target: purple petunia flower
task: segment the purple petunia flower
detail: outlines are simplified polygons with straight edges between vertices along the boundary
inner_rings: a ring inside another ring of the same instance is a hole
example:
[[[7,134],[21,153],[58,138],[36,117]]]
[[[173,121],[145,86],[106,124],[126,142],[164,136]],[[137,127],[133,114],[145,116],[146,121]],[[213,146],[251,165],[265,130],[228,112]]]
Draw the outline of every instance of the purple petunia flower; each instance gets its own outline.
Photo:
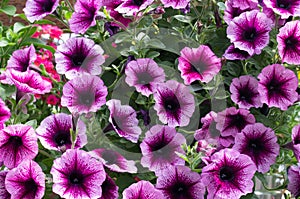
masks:
[[[300,124],[299,124],[295,126],[294,126],[292,130],[292,141],[294,154],[297,160],[300,161]]]
[[[239,108],[243,108],[248,109],[252,107],[259,108],[257,107],[262,107],[262,104],[260,100],[260,96],[258,90],[257,92],[258,85],[258,81],[253,77],[249,75],[243,75],[245,76],[241,76],[238,78],[234,78],[230,86],[231,97],[232,101],[238,104]]]
[[[263,1],[266,7],[273,9],[273,10],[275,13],[280,15],[283,19],[287,19],[290,16],[300,16],[300,1],[298,0],[265,0]]]
[[[161,0],[162,4],[163,2],[164,7],[172,7],[174,9],[184,9],[189,5],[190,1],[191,0]]]
[[[18,91],[25,92],[23,93],[39,94],[43,94],[48,93],[50,92],[52,88],[52,84],[48,81],[42,78],[42,76],[36,72],[32,70],[29,70],[25,72],[20,72],[12,69],[7,71],[7,76],[13,84],[17,87]]]
[[[47,117],[42,121],[40,125],[36,130],[37,135],[42,145],[49,150],[53,150],[64,151],[71,148],[72,144],[71,138],[70,129],[73,129],[72,116],[64,113],[60,113],[52,115]],[[86,127],[84,123],[80,120],[78,120],[76,129],[77,133],[77,138],[74,147],[76,148],[80,148],[87,144]]]
[[[292,21],[288,22],[279,30],[279,34],[277,34],[278,50],[280,56],[282,60],[282,62],[285,62],[289,64],[300,64],[300,37],[299,33],[300,29],[300,21],[296,20],[298,21]]]
[[[162,191],[157,190],[150,182],[142,180],[143,181],[140,181],[131,185],[123,191],[123,199],[160,199],[164,198],[164,195],[160,192]]]
[[[154,2],[154,0],[123,0],[123,3],[116,8],[115,11],[116,11],[123,14],[130,15],[134,15],[140,11],[145,9],[146,8]]]
[[[247,51],[241,50],[237,48],[236,49],[232,43],[226,50],[224,54],[222,55],[228,60],[245,60],[251,57]]]
[[[2,124],[8,120],[9,120],[9,119],[11,115],[10,109],[6,106],[5,102],[0,98],[0,131],[2,128]]]
[[[300,195],[300,186],[299,188],[300,180],[300,165],[299,162],[297,166],[294,165],[289,168],[288,173],[288,184],[287,188],[292,194],[295,198],[298,198]]]
[[[237,109],[234,107],[230,107],[221,112],[218,113],[216,120],[216,128],[220,131],[222,136],[233,136],[235,137],[237,133],[240,133],[247,125],[256,123],[255,122],[255,116],[251,114],[250,111],[243,109]]]
[[[295,74],[292,70],[288,69],[283,66],[279,64],[273,64],[265,67],[258,76],[259,82],[258,87],[258,91],[260,94],[261,102],[266,104],[270,107],[277,107],[281,109],[281,110],[285,110],[296,101],[298,100],[298,95],[296,91],[298,84],[298,80]]]
[[[133,108],[128,105],[121,105],[121,101],[119,100],[111,99],[113,100],[109,100],[106,104],[110,110],[110,114],[109,121],[113,126],[114,129],[119,136],[124,138],[132,142],[137,143],[138,140],[141,133],[141,129],[138,125],[138,121],[136,112]]]
[[[273,130],[264,126],[264,125],[260,123],[256,123],[252,125],[247,125],[242,131],[242,132],[237,134],[235,138],[235,144],[232,148],[243,154],[249,155],[257,167],[258,172],[266,173],[270,169],[270,165],[274,164],[279,153],[279,145],[277,142],[277,138]]]
[[[145,137],[143,141],[140,146],[143,156],[141,159],[141,163],[144,167],[148,167],[150,171],[154,171],[157,174],[170,165],[184,165],[185,161],[176,154],[176,152],[183,154],[185,153],[181,146],[186,143],[185,137],[181,134],[176,132],[177,129],[166,126],[159,125],[155,125],[147,132]]]
[[[186,86],[174,80],[169,80],[169,81],[157,85],[156,91],[154,94],[154,98],[156,102],[154,108],[159,116],[159,120],[163,123],[171,127],[182,126],[187,126],[194,111],[195,107],[194,97]]]
[[[227,36],[234,45],[235,47],[248,52],[251,56],[254,54],[260,54],[262,49],[268,45],[269,41],[269,33],[271,30],[272,24],[272,20],[268,18],[265,14],[260,12],[256,10],[251,10],[253,11],[248,11],[241,14],[237,17],[232,20],[227,28]]]
[[[34,130],[31,126],[20,124],[15,125],[11,125],[6,127],[0,131],[0,161],[3,161],[5,166],[11,169],[19,165],[22,161],[27,160],[31,160],[37,156],[38,152],[38,147],[37,138],[36,134]]]
[[[77,149],[68,149],[61,157],[55,160],[52,167],[50,172],[53,177],[53,192],[59,195],[63,198],[73,199],[84,198],[100,198],[102,195],[102,191],[101,186],[105,180],[106,176],[102,163],[93,158],[87,152]]]
[[[11,199],[42,199],[44,195],[45,191],[45,175],[42,170],[40,166],[35,162],[31,160],[25,160],[17,167],[13,169],[8,172],[5,181],[5,186],[7,190],[11,195]]]
[[[172,166],[170,165],[166,170],[165,168],[159,176],[158,175],[156,187],[159,190],[161,190],[163,194],[166,199],[203,199],[204,197],[205,189],[203,184],[202,184],[200,175],[198,173],[191,171],[191,169],[185,166],[177,165],[179,166]]]
[[[32,23],[35,21],[39,20],[50,14],[51,14],[55,11],[59,4],[59,0],[27,0],[26,3],[25,7],[23,10],[28,20]]]
[[[0,171],[0,198],[3,199],[11,199],[11,194],[9,193],[5,187],[5,179],[7,175],[8,171],[6,170],[2,171]]]
[[[118,189],[119,189],[118,187],[112,178],[108,175],[106,175],[106,179],[105,180],[101,186],[102,192],[102,197],[101,195],[100,199],[118,199],[119,194],[118,193]]]
[[[94,149],[93,151],[89,152],[90,154],[101,162],[108,168],[112,171],[119,172],[137,173],[137,168],[135,165],[135,161],[125,159],[122,155],[117,152],[116,151],[102,148],[98,148],[100,149]]]
[[[224,149],[212,155],[211,159],[212,163],[204,167],[201,174],[203,184],[207,187],[208,194],[207,199],[216,199],[214,198],[223,199],[235,199],[252,192],[254,184],[252,180],[256,171],[256,167],[255,165],[249,156],[240,153],[232,149]]]
[[[179,58],[178,59],[179,64],[178,65],[178,69],[179,69],[181,73],[181,77],[184,79],[184,83],[188,85],[197,80],[207,83],[212,80],[215,75],[220,71],[221,67],[221,59],[217,57],[216,56],[207,45],[201,45],[197,48],[191,48],[187,47],[183,48],[180,52],[181,54]]]
[[[89,27],[97,25],[96,24],[96,19],[98,11],[102,6],[102,2],[97,0],[77,0],[74,7],[75,11],[72,15],[71,19],[69,21],[70,26],[70,30],[75,33],[79,33],[83,34],[87,31]]]
[[[102,69],[100,65],[104,63],[103,50],[100,46],[94,43],[94,41],[86,38],[72,38],[67,40],[65,44],[59,45],[56,54],[55,52],[56,69],[59,74],[65,74],[67,79],[71,79],[79,76],[83,74],[98,75],[101,73]]]
[[[95,112],[99,110],[101,106],[105,104],[106,100],[107,93],[107,89],[103,82],[100,78],[96,76],[86,75],[82,75],[81,77],[77,77],[69,81],[64,85],[63,90],[63,95],[61,99],[61,105],[68,108],[71,113],[77,113],[81,114],[84,113]]]
[[[248,11],[255,10],[259,10],[257,1],[249,0],[242,0],[244,1],[238,0],[229,0],[225,1],[225,2],[224,21],[229,25],[233,18],[237,17],[242,13]]]
[[[126,77],[125,82],[130,86],[134,86],[138,92],[148,97],[148,96],[154,92],[154,88],[156,83],[160,83],[164,82],[165,78],[165,74],[163,69],[159,67],[155,61],[149,58],[142,58],[129,62],[127,65],[125,71]]]

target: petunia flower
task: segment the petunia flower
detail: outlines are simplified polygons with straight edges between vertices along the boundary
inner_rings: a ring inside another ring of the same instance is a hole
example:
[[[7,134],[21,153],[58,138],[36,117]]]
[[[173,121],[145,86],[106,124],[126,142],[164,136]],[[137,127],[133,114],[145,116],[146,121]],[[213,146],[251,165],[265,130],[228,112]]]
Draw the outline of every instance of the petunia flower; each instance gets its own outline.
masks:
[[[262,107],[262,104],[260,100],[260,96],[258,90],[257,91],[258,85],[258,81],[253,77],[249,75],[243,75],[245,76],[241,76],[238,78],[234,78],[230,86],[231,97],[232,101],[238,104],[239,108],[243,108],[248,109],[252,107],[259,108],[257,107]]]
[[[268,18],[265,14],[260,12],[256,10],[251,10],[253,11],[248,11],[243,13],[236,17],[232,20],[227,28],[227,36],[237,49],[243,50],[249,53],[249,55],[260,54],[262,49],[268,45],[269,41],[269,33],[271,30],[272,24],[272,20]]]
[[[10,109],[6,106],[5,102],[0,98],[0,124],[2,123],[2,124],[8,120],[9,120],[9,119],[11,115]],[[1,125],[0,125],[0,129],[2,129]]]
[[[161,0],[162,4],[163,2],[164,7],[172,7],[174,9],[184,9],[189,5],[190,1],[191,0]]]
[[[89,27],[97,25],[96,24],[96,20],[97,14],[100,8],[103,6],[101,1],[97,0],[77,0],[74,7],[75,11],[72,15],[71,19],[69,21],[70,26],[70,30],[75,33],[79,33],[83,34],[87,31]]]
[[[171,165],[184,165],[185,161],[176,154],[176,152],[183,154],[185,153],[181,146],[186,143],[185,137],[181,134],[176,132],[176,129],[168,126],[156,125],[150,128],[150,130],[146,132],[146,136],[140,146],[143,156],[141,159],[141,163],[144,167],[148,167],[150,171],[154,171],[157,174],[161,172],[165,168]]]
[[[157,63],[153,60],[149,58],[142,58],[129,62],[127,65],[125,71],[126,77],[125,82],[130,86],[134,86],[138,92],[148,97],[148,96],[154,92],[154,90],[156,83],[160,83],[164,82],[165,78],[165,74],[163,69],[157,65]]]
[[[257,167],[258,172],[266,173],[270,169],[270,165],[274,164],[276,162],[276,158],[279,154],[279,150],[280,146],[277,142],[277,138],[273,130],[264,126],[264,125],[260,123],[256,123],[251,125],[247,125],[242,131],[242,132],[237,134],[235,138],[235,144],[232,149],[239,151],[240,153],[248,155],[253,161]]]
[[[292,194],[295,198],[298,198],[300,195],[300,186],[299,188],[300,180],[300,165],[299,162],[297,166],[295,165],[291,166],[288,171],[288,184],[287,188]]]
[[[300,124],[299,124],[295,126],[294,126],[292,130],[292,137],[293,151],[295,156],[298,161],[300,161]]]
[[[64,113],[56,113],[58,114],[51,115],[47,117],[41,122],[39,127],[36,130],[37,135],[42,145],[46,148],[50,150],[56,150],[60,151],[63,150],[70,149],[72,145],[71,138],[70,130],[73,129],[72,116]],[[74,148],[80,148],[87,144],[86,127],[84,123],[80,120],[78,120],[76,129],[77,133],[77,137],[75,143]]]
[[[143,10],[153,3],[155,1],[153,0],[124,0],[121,5],[120,5],[114,10],[116,11],[123,14],[130,15],[134,15],[138,13],[139,11]]]
[[[105,60],[103,56],[103,49],[98,45],[94,43],[94,41],[87,38],[70,38],[63,44],[58,47],[56,54],[55,52],[56,69],[59,74],[65,74],[67,79],[72,79],[81,75],[86,74],[94,75],[98,75],[102,72],[101,64],[103,64]]]
[[[135,165],[135,161],[131,160],[128,160],[122,156],[122,155],[117,152],[113,150],[101,148],[97,149],[93,149],[95,150],[89,152],[89,154],[103,163],[103,165],[110,169],[112,171],[116,172],[120,172],[137,173],[137,168]]]
[[[71,113],[76,113],[80,114],[84,113],[95,112],[99,110],[104,103],[105,105],[107,93],[107,89],[103,82],[99,77],[90,75],[82,75],[81,77],[77,77],[67,82],[63,87],[63,95],[61,99],[61,105],[68,108]]]
[[[240,153],[232,149],[224,149],[212,155],[211,159],[211,163],[203,168],[201,176],[203,184],[207,187],[208,194],[207,199],[212,199],[216,198],[221,199],[235,199],[252,192],[254,184],[252,180],[256,171],[256,167],[255,165],[249,156]]]
[[[94,198],[96,199],[102,197],[102,190],[101,186],[105,180],[106,176],[102,163],[93,158],[87,152],[77,149],[68,149],[61,157],[55,160],[52,167],[50,172],[53,177],[53,183],[54,183],[52,188],[53,192],[59,195],[63,198],[73,199],[84,198]]]
[[[284,19],[286,19],[291,16],[300,16],[300,1],[298,0],[264,0],[263,3],[264,3],[266,7],[273,9],[274,12],[279,15]]]
[[[234,45],[235,44],[231,44],[226,50],[224,54],[223,53],[223,57],[224,57],[228,60],[245,60],[251,57],[247,51],[241,50],[239,48],[235,48]]]
[[[5,187],[7,190],[11,195],[11,199],[42,199],[45,193],[45,175],[43,172],[41,167],[35,162],[31,160],[25,160],[15,168],[9,171],[7,174],[5,181]]]
[[[184,79],[184,83],[188,85],[197,80],[207,83],[212,80],[215,75],[220,71],[221,67],[221,59],[216,56],[207,45],[201,45],[197,48],[191,48],[187,47],[183,48],[180,52],[180,56],[178,59],[178,69],[179,69],[181,73],[181,77]]]
[[[280,29],[278,35],[277,33],[278,51],[281,58],[282,62],[285,62],[289,64],[294,64],[299,65],[300,63],[300,33],[299,35],[300,27],[300,21],[296,20],[297,21],[292,21],[288,22],[281,28]]]
[[[155,103],[154,108],[156,111],[161,122],[171,127],[182,126],[187,126],[193,113],[195,109],[195,104],[194,97],[186,86],[174,80],[169,80],[169,81],[157,85],[156,91],[154,94]]]
[[[111,99],[106,104],[110,110],[110,114],[109,121],[112,125],[117,134],[121,137],[123,137],[128,140],[134,143],[138,143],[137,142],[141,133],[141,129],[138,125],[138,121],[136,112],[131,106],[127,105],[121,105],[121,100]]]
[[[118,199],[119,194],[118,191],[119,188],[114,181],[109,175],[106,175],[106,179],[105,180],[101,186],[102,192],[102,196],[98,199]]]
[[[23,10],[28,20],[32,23],[45,17],[50,14],[54,13],[59,4],[59,0],[27,0],[26,3],[25,7]]]
[[[265,67],[258,76],[259,82],[258,87],[258,91],[260,94],[261,102],[266,104],[270,107],[277,107],[281,109],[281,110],[285,110],[296,101],[298,100],[298,95],[296,91],[298,84],[298,80],[295,74],[292,70],[288,69],[283,66],[279,64],[273,64]]]
[[[169,199],[204,199],[205,191],[204,185],[202,184],[200,175],[198,173],[191,171],[191,169],[185,166],[180,165],[176,166],[171,166],[171,165],[167,167],[169,168],[164,169],[158,177],[156,187],[157,189],[162,191],[164,198]]]
[[[17,124],[15,125],[11,125],[6,127],[0,131],[0,161],[3,161],[5,166],[10,169],[14,168],[19,165],[22,161],[27,160],[31,160],[37,156],[38,152],[38,146],[36,133],[32,127],[27,125],[21,124]]]
[[[5,179],[7,175],[8,171],[9,170],[2,170],[4,171],[0,171],[0,198],[3,199],[11,199],[11,195],[7,190],[5,187]]]
[[[227,136],[233,136],[235,137],[237,133],[240,133],[247,125],[256,123],[255,122],[255,117],[248,110],[244,109],[237,109],[234,107],[230,107],[221,112],[219,112],[215,120],[216,120],[216,128],[220,131],[222,136],[226,137]]]
[[[123,199],[160,199],[164,198],[164,195],[151,184],[150,182],[142,180],[136,183],[132,184],[127,188],[123,191]]]

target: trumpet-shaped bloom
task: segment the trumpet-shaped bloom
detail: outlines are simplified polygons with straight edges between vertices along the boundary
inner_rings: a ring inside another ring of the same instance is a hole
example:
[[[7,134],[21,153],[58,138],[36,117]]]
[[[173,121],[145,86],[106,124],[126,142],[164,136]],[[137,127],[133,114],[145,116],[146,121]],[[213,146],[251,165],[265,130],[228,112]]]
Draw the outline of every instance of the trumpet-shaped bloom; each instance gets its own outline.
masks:
[[[34,67],[34,62],[36,59],[37,58],[36,51],[33,45],[30,45],[29,47],[22,49],[21,49],[14,51],[12,55],[9,60],[8,60],[6,69],[13,69],[22,72],[24,72],[28,70],[33,67]]]
[[[2,124],[8,120],[10,118],[11,114],[10,110],[9,109],[6,105],[4,101],[0,98],[0,124],[2,123]],[[2,130],[2,125],[0,125],[0,130],[1,128]]]
[[[222,55],[228,60],[245,60],[251,57],[247,51],[241,50],[239,48],[235,48],[233,44],[231,44],[226,50],[224,54]]]
[[[265,14],[260,12],[256,10],[251,10],[253,11],[248,11],[241,14],[237,17],[232,20],[227,28],[227,36],[234,45],[235,47],[248,52],[251,56],[254,54],[260,54],[262,49],[268,45],[269,41],[269,33],[271,30],[272,24],[272,20],[268,18]]]
[[[118,187],[112,178],[108,175],[106,175],[106,179],[105,180],[101,186],[102,190],[102,195],[100,199],[118,199],[119,194],[118,193],[118,189],[119,189]]]
[[[289,168],[288,173],[288,178],[289,182],[287,188],[292,194],[295,198],[298,198],[300,195],[300,186],[299,188],[300,180],[300,164],[299,164],[296,166],[294,165]]]
[[[298,161],[300,161],[300,124],[299,124],[295,126],[294,126],[292,130],[292,138],[293,148],[294,154]]]
[[[2,171],[0,171],[0,198],[3,199],[11,199],[11,194],[9,193],[5,187],[5,179],[7,175],[8,171],[6,170]]]
[[[284,19],[286,19],[290,16],[300,16],[300,1],[298,0],[265,0],[263,1],[266,7],[273,9],[274,12],[279,15]]]
[[[26,3],[25,7],[23,10],[28,20],[32,23],[35,21],[39,20],[50,14],[51,14],[55,11],[59,4],[59,0],[27,0]]]
[[[258,87],[258,91],[260,94],[261,102],[266,104],[270,107],[277,107],[281,109],[281,110],[285,110],[296,101],[298,100],[298,95],[296,91],[298,84],[298,80],[295,74],[292,70],[288,69],[283,66],[279,64],[273,64],[265,67],[258,76],[259,82]]]
[[[221,59],[216,56],[207,45],[201,45],[197,48],[192,48],[186,47],[181,50],[181,54],[178,60],[179,64],[178,65],[178,69],[179,69],[181,73],[181,77],[184,79],[184,83],[188,85],[197,80],[199,80],[206,83],[212,80],[215,75],[220,71],[221,67]]]
[[[150,182],[142,180],[143,181],[140,181],[131,185],[123,191],[123,199],[160,199],[164,198],[164,195],[160,192],[162,191],[157,190]]]
[[[282,60],[282,62],[285,62],[289,64],[300,64],[300,33],[299,35],[300,29],[300,21],[296,20],[297,21],[293,21],[287,22],[280,30],[278,35],[277,33],[278,51],[280,56]]]
[[[164,7],[172,7],[174,9],[184,9],[189,5],[190,1],[191,0],[161,0],[161,1],[164,5]]]
[[[124,0],[122,4],[118,6],[115,10],[116,11],[123,14],[130,15],[134,15],[140,11],[145,9],[146,8],[154,2],[154,0]]]

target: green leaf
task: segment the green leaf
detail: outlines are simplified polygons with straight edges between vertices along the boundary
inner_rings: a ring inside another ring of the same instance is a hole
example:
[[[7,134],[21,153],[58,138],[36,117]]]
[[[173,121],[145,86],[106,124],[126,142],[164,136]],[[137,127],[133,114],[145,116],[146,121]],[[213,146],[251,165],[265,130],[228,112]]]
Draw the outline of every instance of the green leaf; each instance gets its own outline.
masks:
[[[174,18],[181,22],[186,23],[191,23],[193,19],[191,16],[183,15],[176,15],[172,17],[174,17]]]
[[[0,7],[0,12],[2,12],[10,16],[14,16],[16,12],[16,7],[11,5],[7,5],[5,6],[1,8]]]
[[[156,39],[151,39],[148,43],[147,41],[147,46],[148,46],[160,49],[164,49],[166,47],[160,40]]]
[[[19,22],[17,22],[14,24],[13,31],[15,33],[17,33],[21,30],[26,28],[28,26],[23,26],[25,25]]]
[[[23,45],[29,45],[33,44],[35,46],[46,49],[50,51],[54,54],[56,50],[52,47],[44,44],[40,39],[33,38],[30,38],[26,39],[23,43]]]
[[[44,19],[39,20],[34,22],[36,24],[49,24],[54,25],[56,24],[52,21]]]
[[[37,120],[35,119],[33,120],[31,120],[25,123],[25,125],[27,125],[32,126],[35,130],[37,127]]]
[[[6,84],[1,84],[0,87],[0,95],[3,100],[6,100],[7,97],[11,97],[16,91],[16,88],[17,87],[13,86]]]
[[[8,45],[8,41],[3,38],[0,40],[0,47],[4,47]]]
[[[225,3],[221,2],[218,2],[217,4],[219,8],[219,10],[220,10],[224,11],[226,8]]]
[[[155,58],[159,56],[161,54],[159,52],[155,51],[151,51],[147,53],[147,57],[150,58],[154,59]]]

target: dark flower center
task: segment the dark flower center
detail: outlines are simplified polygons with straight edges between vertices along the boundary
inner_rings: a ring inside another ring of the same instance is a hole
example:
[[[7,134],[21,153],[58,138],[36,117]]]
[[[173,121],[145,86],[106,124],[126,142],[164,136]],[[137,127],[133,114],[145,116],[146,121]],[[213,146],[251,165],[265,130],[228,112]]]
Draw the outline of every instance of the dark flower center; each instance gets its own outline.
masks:
[[[83,183],[84,178],[82,174],[79,172],[76,171],[72,172],[69,176],[69,182],[74,185],[78,185]]]
[[[70,136],[70,132],[61,132],[57,133],[54,137],[55,143],[58,144],[56,145],[60,147],[66,144],[70,144],[71,143]]]
[[[274,77],[267,85],[268,90],[271,95],[278,93],[280,93],[281,89],[281,84],[282,83],[278,82]]]
[[[23,142],[22,143],[22,138],[18,136],[11,136],[9,139],[9,144],[10,142],[13,146],[18,147],[22,146]]]
[[[106,162],[106,164],[111,165],[116,163],[117,161],[117,157],[114,155],[116,154],[114,154],[109,151],[103,151],[101,155],[101,156]]]
[[[262,144],[261,140],[250,140],[248,144],[248,148],[254,153],[258,153],[262,151],[263,149],[263,142]]]
[[[173,198],[182,198],[184,197],[182,196],[187,196],[183,198],[189,198],[188,197],[188,188],[185,184],[181,183],[177,183],[171,188],[171,192],[173,196],[176,196]]]
[[[143,4],[143,0],[132,0],[132,3],[138,6],[141,6]]]
[[[52,9],[54,4],[53,4],[52,0],[48,0],[44,2],[43,3],[42,8],[44,12],[51,12]]]
[[[233,115],[229,116],[231,121],[230,122],[230,126],[235,126],[240,130],[242,130],[245,126],[245,120],[243,116],[239,114],[235,114],[237,115]]]
[[[255,40],[257,36],[257,33],[255,28],[249,28],[249,29],[244,31],[243,36],[244,39],[248,41],[250,41],[250,42]]]
[[[72,62],[75,66],[79,66],[78,67],[82,65],[86,57],[81,54],[76,54],[78,53],[74,54],[73,54],[71,58]]]
[[[164,99],[163,105],[166,110],[166,111],[174,113],[178,111],[179,108],[180,110],[180,104],[176,96],[174,94],[173,96],[169,96]]]
[[[300,138],[298,136],[294,141],[294,143],[295,145],[300,144]]]
[[[93,93],[91,92],[83,92],[85,93],[80,93],[79,98],[79,103],[85,105],[90,106],[94,103],[95,99],[95,97]]]
[[[289,1],[285,0],[277,0],[276,3],[277,7],[285,9],[289,9],[291,4],[290,3]]]
[[[35,193],[37,191],[38,187],[38,186],[35,181],[31,178],[31,179],[28,180],[24,182],[25,187],[26,191],[26,192],[30,192]]]
[[[290,49],[294,49],[297,44],[298,44],[298,40],[292,36],[291,36],[287,38],[286,38],[284,42],[285,42],[286,48]]]
[[[245,88],[241,88],[239,91],[239,95],[240,101],[252,102],[251,101],[253,95],[251,94],[253,94],[249,88],[247,87]]]
[[[222,181],[232,181],[234,178],[234,173],[232,169],[233,168],[227,167],[229,166],[225,166],[221,168],[219,174],[219,176]]]
[[[144,73],[137,74],[138,82],[138,84],[146,85],[150,83],[152,80],[153,82],[153,78],[149,73],[145,72],[142,72]]]

